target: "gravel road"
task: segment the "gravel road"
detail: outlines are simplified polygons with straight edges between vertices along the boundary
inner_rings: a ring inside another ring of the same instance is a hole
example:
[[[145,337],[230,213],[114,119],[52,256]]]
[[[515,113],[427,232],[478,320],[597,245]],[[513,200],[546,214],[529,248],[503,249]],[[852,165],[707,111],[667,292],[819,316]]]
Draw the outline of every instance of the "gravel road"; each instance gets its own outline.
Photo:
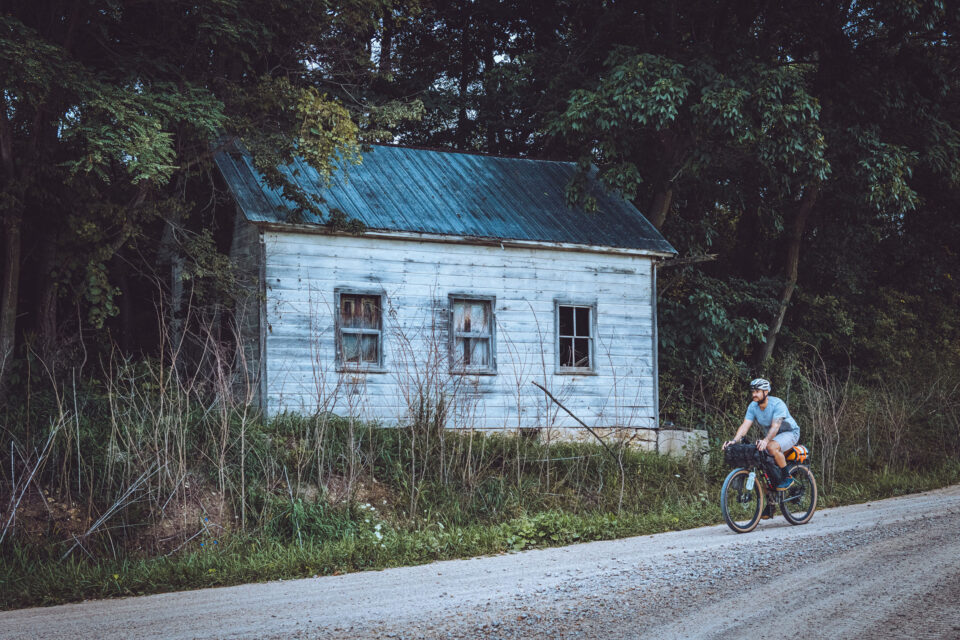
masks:
[[[634,538],[373,572],[86,603],[0,613],[0,639],[82,638],[409,638],[783,638],[797,635],[815,638],[960,638],[960,485],[941,490],[818,512],[808,526],[792,527],[779,516],[746,535],[734,535],[724,525]]]

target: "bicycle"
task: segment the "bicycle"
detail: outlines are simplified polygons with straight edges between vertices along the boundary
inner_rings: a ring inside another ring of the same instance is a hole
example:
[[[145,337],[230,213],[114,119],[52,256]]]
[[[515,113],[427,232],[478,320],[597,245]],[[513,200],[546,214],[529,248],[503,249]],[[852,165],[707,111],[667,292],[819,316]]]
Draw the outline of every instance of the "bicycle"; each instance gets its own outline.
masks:
[[[775,465],[772,455],[757,450],[753,442],[729,445],[725,451],[725,461],[734,468],[725,479],[721,491],[721,509],[727,525],[736,533],[748,533],[756,527],[765,511],[767,499],[773,505],[778,505],[785,519],[792,525],[801,525],[810,522],[816,508],[818,493],[814,475],[806,464],[806,449],[797,452],[800,462],[788,463],[786,470],[795,480],[794,486],[785,491],[777,491],[776,483],[770,476]],[[789,460],[790,455],[797,447],[785,452]]]

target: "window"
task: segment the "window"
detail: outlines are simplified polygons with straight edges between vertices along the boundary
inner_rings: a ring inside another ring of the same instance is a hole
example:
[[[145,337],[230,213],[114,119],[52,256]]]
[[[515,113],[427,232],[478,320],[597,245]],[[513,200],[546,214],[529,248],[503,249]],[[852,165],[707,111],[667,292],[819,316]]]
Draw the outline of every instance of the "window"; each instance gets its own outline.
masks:
[[[348,369],[374,369],[382,367],[382,299],[380,294],[349,293],[337,291],[336,295],[338,311],[337,318],[337,357],[339,366]]]
[[[496,373],[494,298],[455,295],[450,298],[451,310],[450,344],[451,362],[451,371],[466,373]]]
[[[588,305],[566,304],[558,302],[556,306],[557,334],[557,363],[559,372],[575,372],[579,373],[593,370],[595,366],[595,305]]]

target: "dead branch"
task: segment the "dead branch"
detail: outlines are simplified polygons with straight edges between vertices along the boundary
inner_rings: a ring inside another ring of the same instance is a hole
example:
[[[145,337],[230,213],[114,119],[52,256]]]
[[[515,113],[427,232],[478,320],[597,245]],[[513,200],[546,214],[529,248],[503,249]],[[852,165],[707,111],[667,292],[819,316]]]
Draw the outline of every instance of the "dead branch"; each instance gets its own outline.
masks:
[[[680,258],[675,258],[663,261],[659,261],[655,263],[657,269],[662,268],[707,262],[715,260],[718,258],[718,254],[702,254],[704,255],[691,256]]]

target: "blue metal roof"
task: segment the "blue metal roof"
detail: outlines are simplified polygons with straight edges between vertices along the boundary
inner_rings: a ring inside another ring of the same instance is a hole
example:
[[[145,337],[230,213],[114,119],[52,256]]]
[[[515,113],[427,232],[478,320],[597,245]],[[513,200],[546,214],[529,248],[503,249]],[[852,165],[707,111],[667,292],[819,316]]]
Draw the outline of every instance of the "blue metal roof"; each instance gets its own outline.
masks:
[[[496,239],[564,243],[645,250],[670,254],[677,252],[630,202],[604,189],[592,172],[587,189],[598,200],[596,213],[567,206],[564,191],[577,170],[575,163],[489,156],[392,146],[376,146],[363,154],[363,163],[334,173],[329,186],[319,173],[300,159],[280,169],[287,177],[307,192],[322,197],[321,211],[335,208],[363,223],[370,230],[396,231]],[[215,160],[244,215],[253,223],[283,224],[292,222],[321,225],[324,221],[313,214],[295,215],[295,206],[268,185],[254,168],[248,153],[218,153]]]

